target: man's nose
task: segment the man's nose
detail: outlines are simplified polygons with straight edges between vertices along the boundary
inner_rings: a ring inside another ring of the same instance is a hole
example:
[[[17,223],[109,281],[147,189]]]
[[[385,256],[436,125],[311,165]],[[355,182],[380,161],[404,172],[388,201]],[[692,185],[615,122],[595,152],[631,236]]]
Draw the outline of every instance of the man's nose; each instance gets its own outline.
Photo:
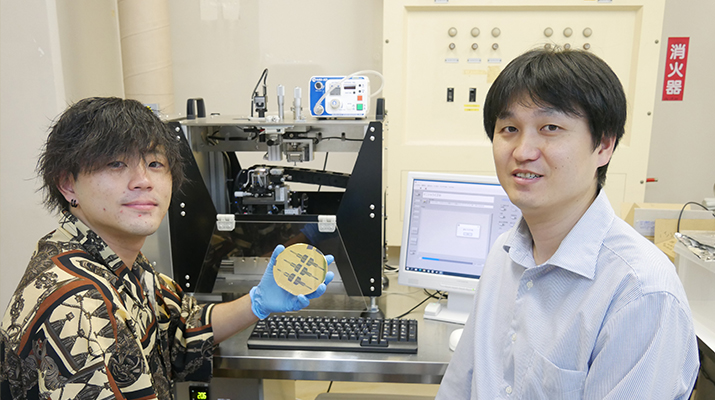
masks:
[[[531,161],[539,158],[541,153],[541,144],[538,137],[538,134],[525,133],[519,137],[519,138],[514,149],[513,156],[520,161]]]
[[[132,169],[132,174],[130,183],[130,187],[134,189],[139,188],[144,189],[152,186],[151,180],[148,173],[147,168],[143,163],[140,163]]]

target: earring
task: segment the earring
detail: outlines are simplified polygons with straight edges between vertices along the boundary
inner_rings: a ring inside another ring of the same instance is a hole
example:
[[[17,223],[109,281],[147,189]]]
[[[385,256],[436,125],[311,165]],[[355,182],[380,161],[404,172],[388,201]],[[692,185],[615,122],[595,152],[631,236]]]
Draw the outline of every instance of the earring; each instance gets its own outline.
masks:
[[[72,199],[70,202],[70,206],[74,208],[77,208],[78,207],[78,203],[76,199]]]

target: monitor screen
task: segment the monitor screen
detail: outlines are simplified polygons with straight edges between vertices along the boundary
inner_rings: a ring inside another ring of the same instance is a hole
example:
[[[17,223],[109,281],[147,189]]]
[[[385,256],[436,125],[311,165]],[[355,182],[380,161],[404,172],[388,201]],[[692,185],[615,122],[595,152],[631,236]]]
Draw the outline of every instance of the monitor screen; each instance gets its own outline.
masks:
[[[472,305],[473,297],[489,251],[497,237],[511,228],[521,217],[519,209],[511,203],[507,195],[495,177],[438,173],[410,172],[408,178],[398,280],[400,284],[449,292],[447,307],[439,303],[426,306],[425,318],[446,320],[452,322],[464,323]]]

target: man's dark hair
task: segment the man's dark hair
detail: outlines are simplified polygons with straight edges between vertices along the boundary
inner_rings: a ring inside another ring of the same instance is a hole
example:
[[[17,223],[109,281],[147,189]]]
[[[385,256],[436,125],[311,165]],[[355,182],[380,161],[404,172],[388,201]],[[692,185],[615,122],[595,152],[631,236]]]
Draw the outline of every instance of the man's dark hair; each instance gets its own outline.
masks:
[[[112,97],[94,97],[81,100],[68,108],[52,126],[42,153],[39,158],[37,167],[38,173],[43,179],[44,204],[50,211],[68,208],[68,203],[58,188],[64,178],[71,176],[76,179],[80,173],[92,173],[104,167],[110,162],[126,158],[143,157],[157,150],[166,157],[172,178],[172,188],[175,193],[184,181],[184,175],[180,151],[179,142],[168,127],[147,107],[135,100]]]
[[[578,50],[566,50],[558,49],[537,49],[526,52],[509,63],[496,79],[490,89],[485,100],[483,122],[488,137],[493,140],[495,126],[498,118],[505,114],[515,101],[531,100],[535,106],[553,108],[567,114],[586,118],[590,129],[594,149],[599,146],[603,138],[615,137],[614,150],[623,135],[627,114],[627,104],[623,87],[615,73],[603,60],[590,52]],[[598,189],[602,187],[605,182],[608,164],[598,168]]]

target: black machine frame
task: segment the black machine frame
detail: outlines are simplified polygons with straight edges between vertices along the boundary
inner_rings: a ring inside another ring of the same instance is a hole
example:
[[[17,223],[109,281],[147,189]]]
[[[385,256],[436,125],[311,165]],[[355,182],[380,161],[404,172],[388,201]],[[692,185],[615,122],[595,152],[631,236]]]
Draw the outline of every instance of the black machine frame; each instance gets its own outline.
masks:
[[[286,168],[293,182],[307,183],[345,188],[344,192],[302,192],[312,199],[309,213],[298,215],[252,215],[234,214],[236,221],[273,223],[298,222],[317,222],[318,215],[335,215],[338,230],[346,251],[335,255],[340,276],[356,278],[342,280],[348,296],[376,297],[381,295],[385,245],[384,240],[383,171],[383,126],[381,121],[345,121],[352,126],[359,125],[364,133],[359,147],[352,145],[358,152],[351,174],[344,174],[296,168]],[[246,148],[246,141],[212,141],[207,138],[226,130],[226,125],[219,126],[204,117],[170,123],[181,143],[188,183],[179,192],[174,194],[168,213],[174,279],[188,292],[211,293],[221,261],[211,257],[211,244],[215,231],[217,214],[233,213],[230,205],[222,204],[210,192],[213,185],[232,185],[232,177],[211,173],[202,157],[207,153],[223,153],[228,156]],[[310,121],[299,126],[298,130],[303,134],[328,128],[333,129],[340,125],[340,121]],[[289,128],[283,135],[292,135]]]

